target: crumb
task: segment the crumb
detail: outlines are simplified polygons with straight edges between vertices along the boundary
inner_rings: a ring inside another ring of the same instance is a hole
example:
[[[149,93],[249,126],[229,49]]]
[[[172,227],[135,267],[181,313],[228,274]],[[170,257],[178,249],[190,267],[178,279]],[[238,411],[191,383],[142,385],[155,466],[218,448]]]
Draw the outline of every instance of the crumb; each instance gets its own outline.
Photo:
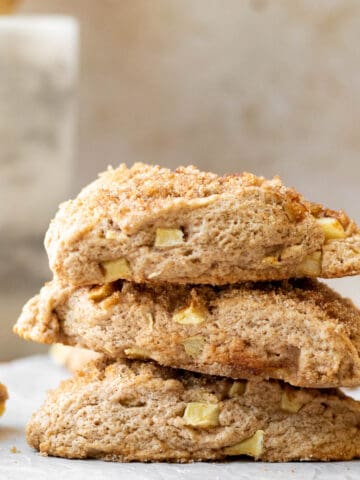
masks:
[[[18,450],[16,446],[14,446],[10,448],[10,452],[14,454],[21,453],[20,450]]]

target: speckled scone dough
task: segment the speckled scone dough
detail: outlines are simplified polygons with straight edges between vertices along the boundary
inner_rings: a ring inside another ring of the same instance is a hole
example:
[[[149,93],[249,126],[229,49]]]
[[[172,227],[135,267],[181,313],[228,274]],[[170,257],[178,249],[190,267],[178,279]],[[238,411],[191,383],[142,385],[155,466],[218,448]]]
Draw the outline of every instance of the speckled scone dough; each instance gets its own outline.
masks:
[[[360,313],[349,300],[343,299],[328,287],[315,280],[303,280],[216,287],[207,286],[139,285],[124,281],[95,287],[62,287],[56,282],[48,283],[41,292],[27,303],[14,329],[17,334],[27,339],[45,343],[58,342],[85,347],[116,359],[124,357],[156,360],[159,364],[210,374],[241,378],[277,378],[297,386],[315,387],[355,386],[360,384]]]
[[[69,370],[75,372],[79,370],[84,368],[90,361],[93,361],[101,357],[101,354],[95,352],[84,348],[76,347],[69,346],[61,344],[54,344],[49,348],[49,353],[54,362],[59,365],[63,366]]]
[[[2,384],[0,382],[0,416],[4,413],[5,409],[5,405],[7,398],[8,400],[8,395],[6,387]]]
[[[344,213],[327,210],[316,204],[305,201],[297,192],[284,186],[278,178],[267,180],[249,174],[220,176],[202,172],[193,167],[181,168],[173,171],[155,166],[135,164],[130,170],[124,165],[101,174],[100,178],[85,188],[76,199],[62,204],[47,233],[45,242],[52,271],[62,282],[76,285],[99,284],[120,278],[140,282],[200,283],[217,285],[246,281],[272,280],[296,277],[338,277],[360,273],[360,234],[358,228]],[[120,260],[121,264],[117,274],[107,269],[108,261]],[[329,227],[326,217],[336,224]]]
[[[203,376],[156,366],[151,363],[98,363],[61,384],[59,388],[49,394],[44,404],[32,417],[27,427],[28,443],[43,454],[71,458],[97,458],[113,461],[163,461],[186,462],[200,460],[217,460],[244,452],[258,459],[267,461],[316,460],[347,460],[360,456],[360,404],[336,390],[297,389],[275,381],[252,380],[248,382],[234,382],[229,379]]]

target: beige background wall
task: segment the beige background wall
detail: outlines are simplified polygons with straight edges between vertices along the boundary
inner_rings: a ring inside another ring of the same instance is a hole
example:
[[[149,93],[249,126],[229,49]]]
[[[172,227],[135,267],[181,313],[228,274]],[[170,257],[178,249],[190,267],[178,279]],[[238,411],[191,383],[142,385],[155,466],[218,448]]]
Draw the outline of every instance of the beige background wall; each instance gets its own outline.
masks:
[[[360,2],[356,0],[255,0],[251,1],[225,0],[24,0],[19,13],[64,13],[76,16],[80,22],[82,38],[80,100],[79,149],[72,190],[76,191],[110,163],[144,161],[169,166],[192,163],[218,172],[248,170],[269,176],[279,173],[288,183],[297,187],[311,199],[323,201],[332,207],[344,208],[359,221],[360,139]],[[356,293],[356,281],[341,282],[340,290]]]
[[[269,176],[279,172],[288,182],[296,185],[314,199],[327,200],[335,206],[347,205],[353,215],[358,215],[352,196],[360,177],[359,151],[360,95],[360,4],[357,0],[301,0],[294,2],[286,0],[150,0],[24,0],[22,12],[59,12],[76,15],[80,21],[82,32],[82,74],[80,112],[80,162],[76,179],[77,186],[85,183],[109,163],[130,162],[138,160],[173,166],[183,163],[194,163],[202,167],[220,171],[249,169]]]

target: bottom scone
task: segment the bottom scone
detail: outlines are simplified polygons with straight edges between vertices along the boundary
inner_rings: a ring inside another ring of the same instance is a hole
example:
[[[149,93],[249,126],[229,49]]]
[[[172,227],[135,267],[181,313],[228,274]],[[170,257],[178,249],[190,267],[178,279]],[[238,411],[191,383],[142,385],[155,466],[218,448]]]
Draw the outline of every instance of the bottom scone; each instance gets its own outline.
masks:
[[[78,373],[74,378],[62,382],[59,388],[49,394],[43,406],[32,417],[27,427],[28,443],[43,454],[72,458],[97,458],[112,461],[169,461],[182,462],[223,459],[229,456],[248,455],[256,459],[269,461],[312,460],[347,460],[360,456],[360,403],[348,398],[337,390],[298,389],[276,381],[253,380],[241,382],[219,377],[213,377],[160,367],[151,363],[131,362],[115,362],[99,360]]]
[[[5,403],[8,398],[8,395],[6,387],[2,384],[0,382],[0,416],[4,413],[5,409]]]

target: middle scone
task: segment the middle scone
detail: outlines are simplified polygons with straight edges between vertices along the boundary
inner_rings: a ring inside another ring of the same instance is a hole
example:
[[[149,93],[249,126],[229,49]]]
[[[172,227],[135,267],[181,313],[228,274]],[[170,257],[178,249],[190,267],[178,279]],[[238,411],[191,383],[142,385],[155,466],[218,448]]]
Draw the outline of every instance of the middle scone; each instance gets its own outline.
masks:
[[[58,343],[81,346],[116,359],[124,358],[151,359],[163,365],[209,374],[248,379],[255,377],[281,379],[295,386],[308,387],[325,387],[354,386],[360,384],[360,313],[350,301],[341,297],[325,285],[315,280],[293,280],[282,282],[248,284],[214,287],[209,286],[171,285],[150,286],[121,281],[94,287],[64,287],[54,281],[44,286],[39,294],[27,303],[14,329],[16,333],[25,338],[44,343]]]

